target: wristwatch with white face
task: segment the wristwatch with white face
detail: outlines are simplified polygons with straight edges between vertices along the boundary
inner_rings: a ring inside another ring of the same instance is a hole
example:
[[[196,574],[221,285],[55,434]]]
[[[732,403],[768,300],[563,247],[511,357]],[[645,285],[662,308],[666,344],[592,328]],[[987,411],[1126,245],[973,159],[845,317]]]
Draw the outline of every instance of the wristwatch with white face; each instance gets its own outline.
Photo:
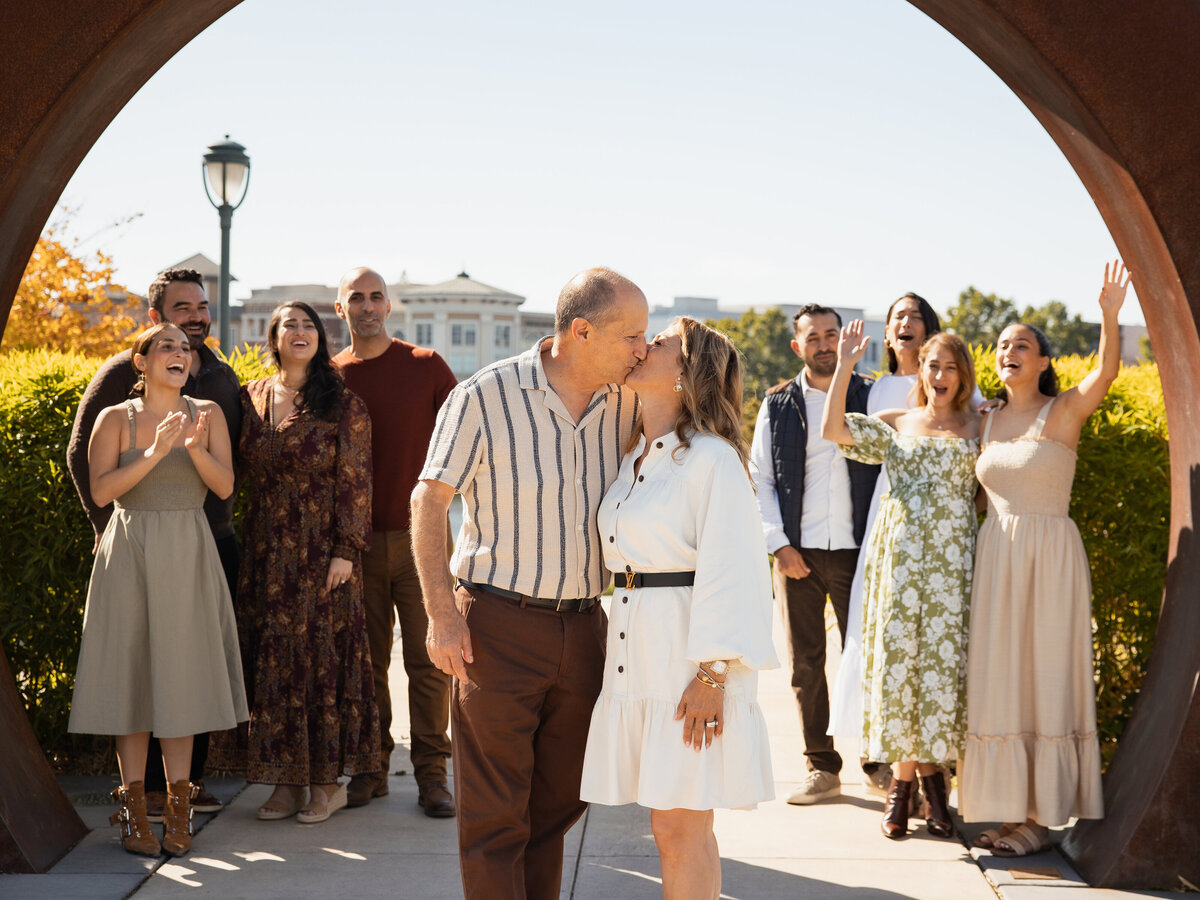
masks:
[[[723,660],[715,660],[702,663],[702,665],[709,669],[712,673],[723,676],[727,674],[729,666],[727,661]]]

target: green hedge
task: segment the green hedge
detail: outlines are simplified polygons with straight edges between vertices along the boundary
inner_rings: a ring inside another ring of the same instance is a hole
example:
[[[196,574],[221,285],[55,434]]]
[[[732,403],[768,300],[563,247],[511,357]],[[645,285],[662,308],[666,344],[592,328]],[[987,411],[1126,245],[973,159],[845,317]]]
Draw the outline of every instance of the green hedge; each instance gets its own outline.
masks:
[[[1168,435],[1160,380],[1154,363],[1123,368],[1100,408],[1082,428],[1070,513],[1080,530],[1089,558],[1093,582],[1094,654],[1097,684],[1097,715],[1103,756],[1107,765],[1129,717],[1147,668],[1162,599],[1168,550],[1169,484]],[[993,396],[999,386],[992,347],[973,347],[980,388],[985,396]],[[1077,383],[1096,366],[1095,356],[1061,358],[1055,363],[1063,390]]]
[[[70,739],[65,733],[87,583],[91,566],[91,531],[65,467],[66,446],[78,399],[100,361],[69,354],[34,351],[0,354],[0,521],[5,525],[0,560],[0,638],[39,739],[54,762],[78,767],[81,756],[97,746],[87,738]],[[1082,435],[1071,512],[1082,533],[1092,567],[1098,715],[1105,758],[1109,758],[1128,718],[1145,672],[1161,601],[1167,554],[1169,499],[1167,431],[1157,368],[1149,364],[1124,369],[1100,410],[1088,422]],[[990,348],[975,350],[982,392],[990,396],[998,385]],[[1094,359],[1066,358],[1058,366],[1065,387],[1075,383],[1094,366]],[[259,355],[235,355],[231,361],[243,381],[269,371]]]
[[[78,401],[102,359],[49,351],[0,353],[0,520],[3,524],[3,539],[0,543],[0,639],[37,736],[53,764],[79,769],[106,765],[111,741],[66,734],[87,585],[92,565],[93,534],[66,467],[66,450]],[[242,380],[260,376],[268,369],[259,355],[235,353],[231,361]]]

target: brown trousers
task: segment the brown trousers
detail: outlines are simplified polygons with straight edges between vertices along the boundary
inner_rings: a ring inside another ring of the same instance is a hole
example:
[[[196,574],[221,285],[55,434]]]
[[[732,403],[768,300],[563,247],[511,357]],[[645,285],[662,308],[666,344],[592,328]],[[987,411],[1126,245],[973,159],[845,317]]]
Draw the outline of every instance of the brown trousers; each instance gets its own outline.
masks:
[[[792,664],[792,684],[799,708],[808,767],[837,774],[842,769],[842,759],[835,749],[833,736],[827,734],[830,713],[828,685],[825,672],[826,656],[825,605],[827,596],[834,610],[842,645],[845,641],[850,591],[859,551],[855,549],[831,550],[801,547],[801,553],[811,573],[803,579],[792,579],[774,569],[775,592],[780,601]]]
[[[391,734],[392,706],[388,677],[395,622],[400,622],[403,662],[408,679],[408,697],[411,734],[411,759],[417,784],[447,781],[446,761],[452,751],[448,734],[449,716],[450,676],[443,673],[430,661],[425,643],[428,623],[412,552],[410,530],[373,532],[371,549],[363,556],[364,599],[369,647],[372,661],[376,701],[380,717],[382,765],[386,773],[395,742]]]
[[[458,587],[457,598],[470,630],[474,662],[467,666],[470,685],[455,680],[451,708],[461,872],[466,900],[557,900],[560,894],[565,834],[587,808],[579,796],[584,751],[592,710],[602,684],[607,621],[599,603],[583,613],[562,613],[531,607],[486,592]]]

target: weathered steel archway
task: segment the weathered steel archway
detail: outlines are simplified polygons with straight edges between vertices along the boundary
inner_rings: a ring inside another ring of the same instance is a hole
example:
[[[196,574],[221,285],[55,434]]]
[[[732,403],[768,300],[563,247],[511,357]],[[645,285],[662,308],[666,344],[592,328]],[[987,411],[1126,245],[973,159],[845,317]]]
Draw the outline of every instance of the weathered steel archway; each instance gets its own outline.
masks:
[[[1171,438],[1171,545],[1164,605],[1151,665],[1137,708],[1104,782],[1109,818],[1076,827],[1064,848],[1091,884],[1116,887],[1177,887],[1181,876],[1200,884],[1200,691],[1200,542],[1196,530],[1200,499],[1200,417],[1193,410],[1200,391],[1200,68],[1200,6],[1190,0],[1059,0],[910,0],[968,46],[1018,94],[1066,155],[1095,201],[1122,255],[1138,276],[1138,292],[1162,373]],[[240,0],[53,0],[37,4],[6,4],[0,15],[0,325],[6,320],[12,297],[41,228],[75,169],[115,114],[172,55]],[[0,726],[7,734],[0,748],[0,871],[43,871],[81,835],[84,828],[62,796],[30,731],[6,664],[0,654]]]

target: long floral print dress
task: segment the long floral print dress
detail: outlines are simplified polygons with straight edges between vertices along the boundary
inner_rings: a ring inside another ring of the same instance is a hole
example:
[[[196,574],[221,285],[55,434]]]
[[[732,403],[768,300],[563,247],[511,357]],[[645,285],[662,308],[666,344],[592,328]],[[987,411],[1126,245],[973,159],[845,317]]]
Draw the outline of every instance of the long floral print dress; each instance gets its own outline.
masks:
[[[380,731],[366,631],[360,556],[369,546],[371,530],[371,422],[364,401],[347,391],[339,418],[328,422],[307,411],[295,410],[281,422],[272,421],[274,377],[249,383],[242,388],[243,425],[239,449],[247,488],[237,613],[247,687],[252,696],[246,761],[247,781],[290,785],[329,784],[340,776],[380,771]],[[332,557],[351,560],[354,572],[347,582],[327,593],[324,586]]]
[[[845,456],[868,463],[885,465],[891,490],[881,498],[878,515],[866,552],[863,617],[863,727],[860,754],[869,759],[947,763],[960,757],[965,729],[966,646],[977,522],[974,501],[977,485],[974,466],[979,453],[978,439],[903,435],[875,417],[850,412],[845,418],[856,445],[840,447]]]

